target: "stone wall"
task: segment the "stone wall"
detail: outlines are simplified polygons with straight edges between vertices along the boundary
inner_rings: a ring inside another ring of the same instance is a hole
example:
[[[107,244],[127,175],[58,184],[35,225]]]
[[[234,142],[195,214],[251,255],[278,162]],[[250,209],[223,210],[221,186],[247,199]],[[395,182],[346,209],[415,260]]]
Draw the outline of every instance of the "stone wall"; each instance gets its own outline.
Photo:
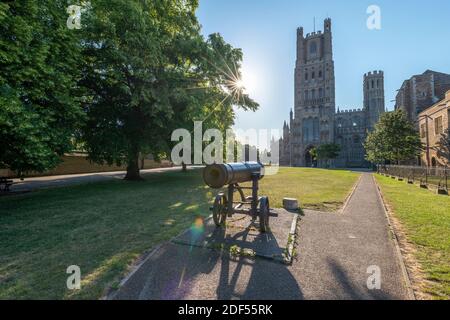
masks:
[[[450,164],[449,154],[450,150],[446,150],[439,146],[439,141],[445,137],[446,132],[450,127],[450,91],[447,91],[445,98],[419,114],[418,119],[418,125],[422,143],[423,143],[426,148],[425,152],[422,153],[421,158],[421,164],[431,166],[442,166]],[[443,124],[441,128],[436,128],[437,119],[441,119],[440,123]]]
[[[70,174],[77,174],[101,172],[105,172],[122,171],[126,170],[126,166],[105,165],[101,165],[90,162],[85,154],[69,154],[62,157],[62,162],[54,169],[43,173],[33,172],[26,175],[26,177],[41,176],[63,175]],[[165,160],[159,162],[149,159],[145,159],[141,165],[142,169],[149,169],[163,167],[172,167],[172,162]],[[15,173],[7,169],[0,169],[0,176],[11,178],[15,178],[16,177]]]

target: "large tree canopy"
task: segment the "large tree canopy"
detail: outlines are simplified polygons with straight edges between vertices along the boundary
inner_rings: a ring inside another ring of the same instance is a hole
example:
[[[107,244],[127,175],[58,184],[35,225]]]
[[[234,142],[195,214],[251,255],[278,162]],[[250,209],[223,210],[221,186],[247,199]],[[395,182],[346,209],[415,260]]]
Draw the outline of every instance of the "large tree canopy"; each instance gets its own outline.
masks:
[[[66,24],[67,16],[66,10],[67,2],[62,0],[44,0],[40,1],[12,1],[0,3],[0,167],[5,167],[20,173],[33,170],[42,171],[54,167],[63,153],[71,150],[71,139],[79,121],[83,116],[77,97],[77,83],[79,72],[78,66],[81,60],[76,33],[68,29]]]
[[[422,148],[422,144],[418,133],[411,122],[407,120],[406,114],[401,110],[397,110],[393,112],[384,113],[375,127],[375,130],[368,135],[365,143],[366,155],[366,159],[373,163],[383,163],[387,161],[398,164],[399,162],[412,159],[420,155]]]
[[[191,128],[194,120],[204,121],[206,127],[217,127],[222,130],[231,126],[234,118],[233,104],[253,111],[259,106],[241,91],[237,84],[240,75],[241,51],[231,47],[217,34],[211,35],[206,41],[201,35],[195,12],[198,4],[196,0],[139,1],[117,0],[100,0],[92,2],[92,6],[83,16],[82,23],[84,64],[81,85],[88,89],[85,107],[88,120],[82,131],[82,139],[86,142],[85,147],[94,161],[120,164],[124,162],[128,164],[127,179],[139,179],[138,161],[140,152],[150,152],[156,155],[169,150],[171,131],[176,128]]]

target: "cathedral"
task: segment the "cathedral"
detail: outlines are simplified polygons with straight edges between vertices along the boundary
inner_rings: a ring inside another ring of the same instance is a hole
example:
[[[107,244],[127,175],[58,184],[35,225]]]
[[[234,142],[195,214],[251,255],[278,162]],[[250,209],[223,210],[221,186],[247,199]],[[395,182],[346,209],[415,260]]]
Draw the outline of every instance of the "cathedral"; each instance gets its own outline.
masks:
[[[364,101],[362,109],[341,110],[335,106],[335,79],[333,53],[331,19],[324,20],[324,30],[305,34],[303,28],[297,29],[297,57],[295,69],[295,89],[294,110],[290,112],[290,121],[284,123],[283,134],[279,144],[280,152],[280,165],[291,166],[309,167],[319,165],[310,155],[310,150],[322,144],[335,143],[340,145],[341,151],[338,157],[332,161],[334,167],[365,167],[369,165],[365,159],[365,153],[363,145],[368,131],[372,130],[381,115],[385,111],[384,90],[384,75],[382,71],[376,71],[365,74],[363,84]]]

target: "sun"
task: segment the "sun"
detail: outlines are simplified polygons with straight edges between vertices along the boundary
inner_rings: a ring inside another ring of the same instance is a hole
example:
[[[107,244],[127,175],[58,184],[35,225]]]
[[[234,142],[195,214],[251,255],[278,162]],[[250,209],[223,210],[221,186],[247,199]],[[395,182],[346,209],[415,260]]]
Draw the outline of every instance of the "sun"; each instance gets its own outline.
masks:
[[[243,79],[237,79],[235,83],[236,88],[240,90],[245,90],[245,86],[246,87]]]

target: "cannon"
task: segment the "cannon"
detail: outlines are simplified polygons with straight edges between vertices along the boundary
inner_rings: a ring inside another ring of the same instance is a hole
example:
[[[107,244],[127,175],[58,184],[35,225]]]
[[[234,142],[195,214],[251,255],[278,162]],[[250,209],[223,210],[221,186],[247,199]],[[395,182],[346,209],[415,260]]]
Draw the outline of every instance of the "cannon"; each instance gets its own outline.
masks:
[[[236,213],[247,214],[251,216],[253,223],[259,217],[260,231],[264,233],[269,231],[269,225],[270,207],[268,197],[258,197],[259,182],[264,176],[264,166],[257,162],[244,162],[240,163],[216,164],[206,166],[203,171],[203,178],[205,183],[210,187],[214,189],[220,189],[227,186],[227,191],[218,193],[211,208],[214,222],[218,227],[224,225],[227,217],[231,217]],[[245,187],[238,185],[245,182],[252,182],[252,187]],[[235,201],[234,193],[238,193],[240,197],[240,201]],[[244,190],[251,190],[251,196],[245,196]]]

